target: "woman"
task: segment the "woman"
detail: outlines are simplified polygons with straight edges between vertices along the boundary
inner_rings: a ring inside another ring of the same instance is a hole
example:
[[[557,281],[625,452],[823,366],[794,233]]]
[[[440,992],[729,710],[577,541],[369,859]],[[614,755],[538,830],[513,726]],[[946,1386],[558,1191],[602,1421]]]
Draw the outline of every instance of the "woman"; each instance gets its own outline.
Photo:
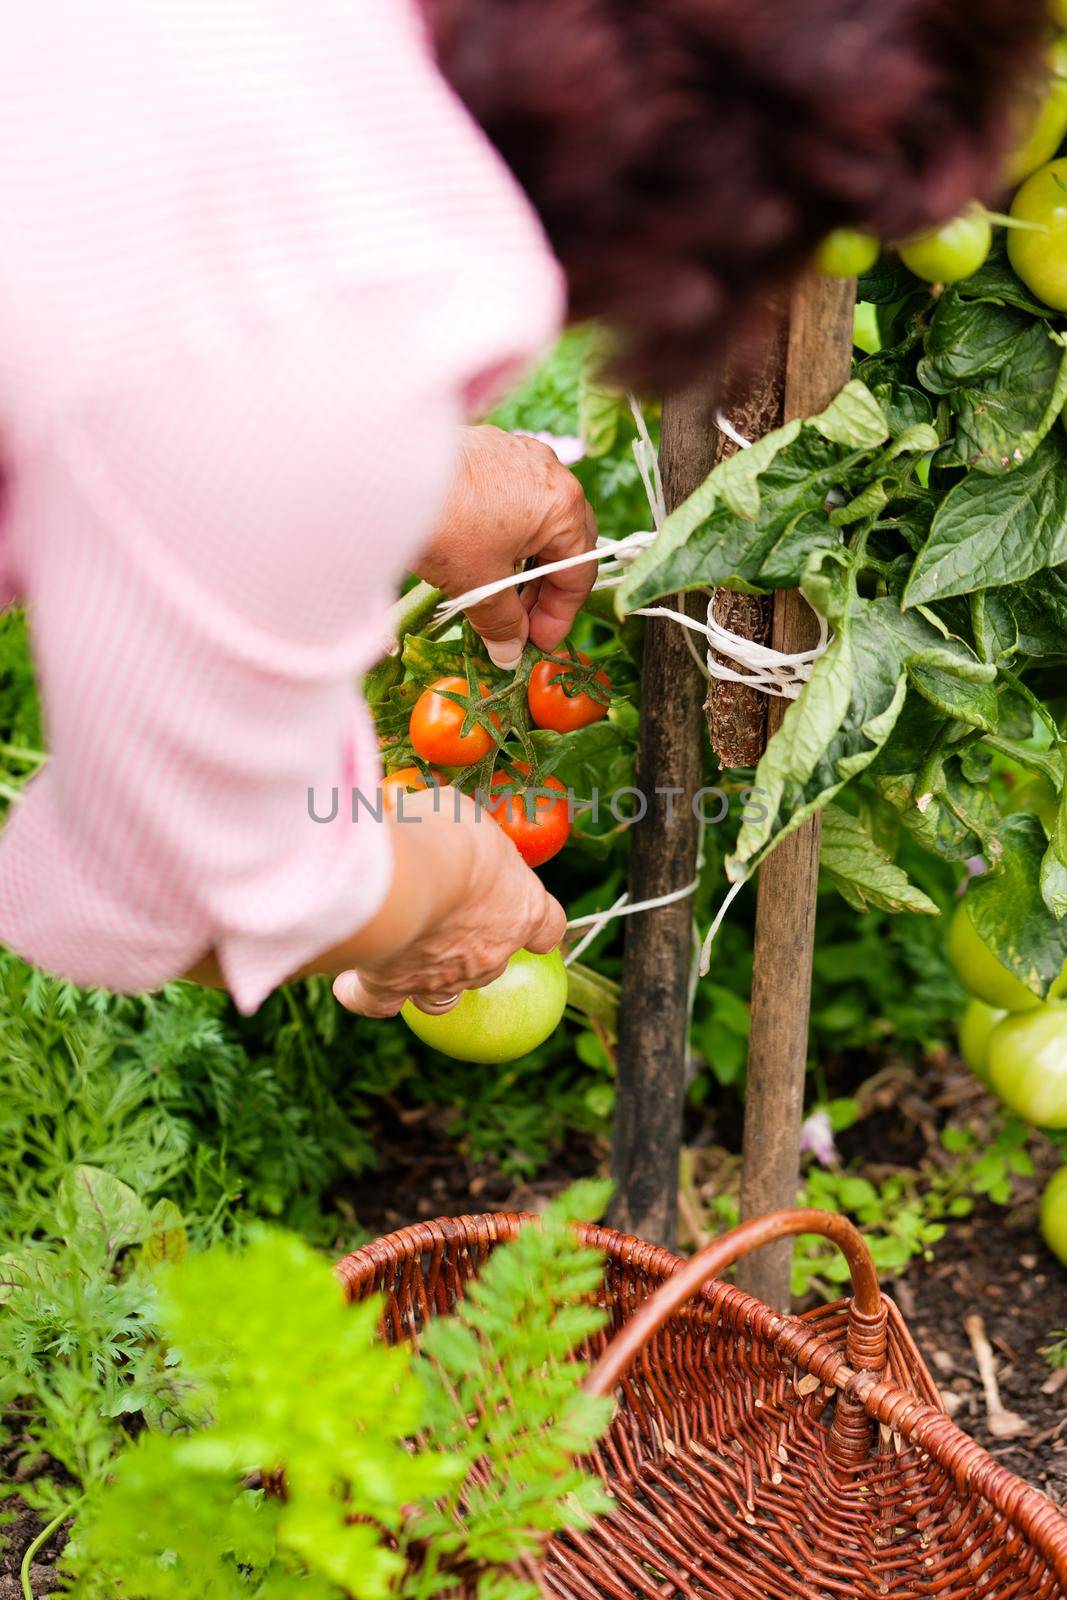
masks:
[[[371,724],[353,686],[380,651],[384,612],[405,567],[457,594],[534,556],[547,561],[588,547],[596,525],[574,482],[541,445],[462,425],[550,343],[565,309],[611,321],[626,374],[666,388],[712,362],[767,288],[796,270],[828,227],[855,222],[890,238],[948,213],[989,182],[1012,86],[1040,38],[1039,0],[796,0],[434,0],[424,15],[409,0],[41,1],[8,24],[0,64],[0,439],[4,464],[3,555],[11,592],[28,600],[52,754],[0,839],[0,937],[30,960],[84,982],[138,990],[184,972],[225,982],[244,1011],[294,972],[335,972],[341,1003],[372,1015],[392,1015],[411,992],[430,1010],[498,974],[515,948],[552,949],[565,917],[499,830],[412,796],[417,825],[308,818],[307,788],[371,789],[379,772]],[[591,582],[587,564],[520,601],[512,593],[470,613],[499,664],[514,664],[527,635],[545,649],[562,641]]]

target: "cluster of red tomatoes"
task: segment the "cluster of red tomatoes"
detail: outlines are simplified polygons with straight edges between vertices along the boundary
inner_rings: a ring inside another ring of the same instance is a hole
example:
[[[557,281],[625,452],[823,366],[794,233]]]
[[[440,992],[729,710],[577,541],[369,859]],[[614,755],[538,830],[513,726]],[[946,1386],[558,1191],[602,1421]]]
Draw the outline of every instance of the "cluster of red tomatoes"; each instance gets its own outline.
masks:
[[[980,936],[963,902],[954,913],[948,936],[948,956],[964,988],[972,996],[959,1026],[960,1052],[976,1076],[994,1091],[1009,1109],[1036,1127],[1055,1130],[1067,1129],[1067,1001],[1059,997],[1067,992],[1067,964],[1052,987],[1049,999],[1042,1001],[1002,962]],[[1041,1228],[1050,1247],[1067,1265],[1067,1166],[1049,1184],[1042,1202]]]
[[[489,725],[500,731],[500,717],[489,707],[483,719],[469,723],[473,694],[465,678],[457,676],[439,679],[419,696],[410,715],[409,736],[413,750],[429,769],[429,776],[417,766],[402,767],[386,780],[387,790],[426,788],[430,780],[447,781],[441,769],[468,768],[486,759],[497,744]],[[561,850],[571,830],[571,815],[565,786],[552,775],[531,775],[530,764],[501,753],[501,764],[492,776],[488,812],[512,840],[529,867],[541,866]],[[593,670],[586,655],[577,652],[573,657],[547,657],[532,667],[527,688],[529,715],[535,726],[566,735],[607,715],[610,682],[605,672]],[[492,701],[486,684],[478,684],[480,697]]]

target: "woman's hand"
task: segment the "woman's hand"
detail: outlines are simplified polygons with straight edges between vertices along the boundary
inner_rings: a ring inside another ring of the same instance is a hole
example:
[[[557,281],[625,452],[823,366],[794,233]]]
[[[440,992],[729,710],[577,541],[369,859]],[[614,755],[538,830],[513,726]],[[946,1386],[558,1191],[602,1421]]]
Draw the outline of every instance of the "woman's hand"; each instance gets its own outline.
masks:
[[[419,562],[417,575],[452,596],[511,575],[530,556],[545,564],[591,549],[597,539],[596,519],[577,479],[559,461],[549,445],[487,425],[464,429],[455,481],[439,529]],[[513,588],[470,608],[468,618],[484,640],[491,659],[504,670],[517,666],[527,637],[545,651],[560,646],[595,579],[595,563],[589,561],[527,585],[520,594]]]
[[[334,994],[346,1009],[375,1018],[396,1015],[409,996],[429,1012],[447,1011],[465,989],[483,986],[502,974],[511,955],[521,947],[540,954],[556,948],[564,936],[566,921],[562,907],[550,896],[493,819],[466,796],[448,787],[404,795],[400,814],[391,816],[394,875],[387,899],[375,917],[338,954],[345,969],[334,982]]]

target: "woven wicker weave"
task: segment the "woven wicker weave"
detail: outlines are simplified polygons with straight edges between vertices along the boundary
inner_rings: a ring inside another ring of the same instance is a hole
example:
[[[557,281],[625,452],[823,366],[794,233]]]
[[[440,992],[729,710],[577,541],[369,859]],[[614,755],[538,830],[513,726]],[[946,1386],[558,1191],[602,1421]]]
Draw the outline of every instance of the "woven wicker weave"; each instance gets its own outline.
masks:
[[[583,1227],[582,1238],[606,1254],[601,1298],[610,1322],[585,1355],[596,1362],[587,1386],[617,1396],[617,1413],[593,1463],[613,1493],[617,1509],[587,1533],[556,1538],[547,1546],[539,1576],[545,1594],[570,1600],[945,1600],[1067,1600],[1067,1521],[1046,1497],[1017,1479],[952,1424],[896,1306],[881,1294],[863,1238],[842,1218],[819,1212],[783,1212],[733,1231],[687,1262],[665,1250],[599,1227]],[[352,1299],[384,1293],[383,1335],[391,1340],[414,1339],[428,1317],[448,1311],[494,1246],[532,1219],[490,1214],[408,1227],[347,1257],[336,1268]],[[853,1274],[853,1298],[798,1317],[783,1317],[716,1278],[740,1256],[776,1238],[818,1231],[843,1248]],[[456,1597],[474,1596],[474,1579],[458,1580]]]

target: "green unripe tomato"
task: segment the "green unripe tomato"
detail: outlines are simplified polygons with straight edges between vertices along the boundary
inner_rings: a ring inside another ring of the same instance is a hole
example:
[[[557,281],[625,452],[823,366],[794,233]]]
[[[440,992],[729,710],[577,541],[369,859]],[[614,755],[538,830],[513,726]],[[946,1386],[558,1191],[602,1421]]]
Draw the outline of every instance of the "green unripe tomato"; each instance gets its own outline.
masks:
[[[1038,774],[1022,782],[1012,793],[1009,804],[1004,808],[1006,814],[1031,813],[1036,815],[1050,835],[1055,827],[1059,803],[1058,797],[1050,784]]]
[[[989,1085],[988,1060],[989,1037],[994,1027],[1010,1013],[1004,1009],[991,1007],[981,1000],[971,999],[958,1025],[958,1041],[960,1054],[974,1075],[984,1084]]]
[[[1050,1250],[1067,1267],[1067,1165],[1064,1165],[1052,1178],[1046,1186],[1042,1198],[1040,1212],[1040,1224],[1042,1235]]]
[[[1067,27],[1067,0],[1048,0],[1048,9],[1053,22],[1062,27]]]
[[[994,1090],[1011,1110],[1036,1127],[1052,1129],[1067,1129],[1067,1002],[1050,1001],[1031,1011],[1019,1012],[1005,1018],[991,1031],[988,1049],[990,1083]]]
[[[817,272],[832,278],[846,279],[858,276],[870,270],[880,255],[879,241],[869,235],[850,228],[840,228],[832,231],[824,238],[815,253],[814,264]]]
[[[989,220],[978,211],[967,211],[938,227],[919,234],[899,246],[900,258],[913,274],[930,283],[949,284],[968,278],[982,266],[989,254],[992,243],[992,229]]]
[[[1017,192],[1011,206],[1011,216],[1021,221],[1036,224],[1036,228],[1008,229],[1007,246],[1010,262],[1017,275],[1037,298],[1056,310],[1067,310],[1067,188],[1067,159],[1060,159],[1044,165],[1031,175]]]
[[[948,956],[959,980],[968,993],[993,1008],[1011,1011],[1022,1011],[1040,1006],[1040,998],[1024,985],[1018,977],[1003,965],[975,929],[965,906],[962,902],[954,911],[949,929],[947,945]]]
[[[411,1030],[428,1045],[455,1059],[482,1064],[497,1064],[518,1059],[544,1042],[560,1023],[567,1001],[567,972],[559,950],[542,955],[520,950],[511,957],[505,973],[485,987],[466,991],[452,1011],[434,1016],[423,1012],[408,1000],[400,1013]]]
[[[1067,133],[1067,39],[1059,38],[1051,48],[1048,57],[1051,78],[1042,100],[1036,109],[1030,107],[1027,119],[1023,126],[1023,137],[1010,156],[1005,173],[1005,184],[1016,186],[1056,155]]]

